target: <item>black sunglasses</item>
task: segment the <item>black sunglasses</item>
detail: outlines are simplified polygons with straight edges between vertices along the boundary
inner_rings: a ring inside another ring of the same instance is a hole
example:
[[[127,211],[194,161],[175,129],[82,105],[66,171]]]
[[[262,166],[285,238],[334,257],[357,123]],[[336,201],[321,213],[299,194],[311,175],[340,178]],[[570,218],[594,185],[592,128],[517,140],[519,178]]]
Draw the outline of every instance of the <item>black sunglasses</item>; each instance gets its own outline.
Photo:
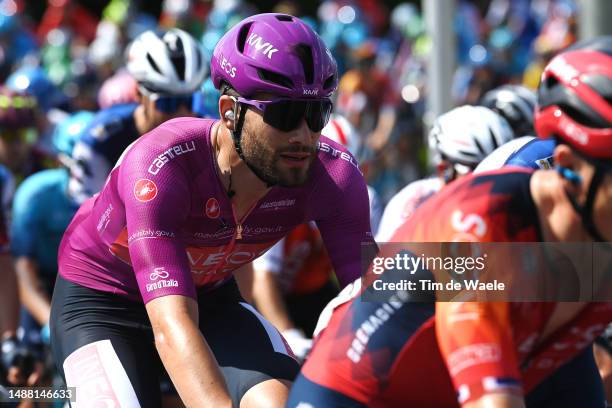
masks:
[[[263,113],[263,119],[265,123],[283,132],[288,132],[297,129],[304,118],[311,131],[316,132],[320,132],[328,122],[333,108],[333,104],[330,99],[326,98],[322,99],[289,99],[285,98],[270,100],[254,100],[238,97],[237,101],[256,108]]]

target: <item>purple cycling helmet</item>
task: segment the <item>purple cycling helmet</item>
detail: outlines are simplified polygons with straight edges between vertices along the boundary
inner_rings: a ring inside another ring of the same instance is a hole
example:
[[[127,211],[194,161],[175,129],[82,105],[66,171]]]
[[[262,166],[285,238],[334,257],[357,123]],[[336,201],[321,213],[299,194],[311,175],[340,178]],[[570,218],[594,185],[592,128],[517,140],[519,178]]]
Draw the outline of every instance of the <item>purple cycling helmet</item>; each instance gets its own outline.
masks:
[[[251,16],[243,20],[226,33],[215,47],[211,61],[211,77],[216,88],[220,89],[222,83],[226,83],[244,97],[251,97],[257,92],[264,92],[279,96],[293,98],[319,98],[328,97],[335,91],[338,82],[336,62],[331,53],[318,35],[306,24],[298,18],[285,14],[268,13]]]

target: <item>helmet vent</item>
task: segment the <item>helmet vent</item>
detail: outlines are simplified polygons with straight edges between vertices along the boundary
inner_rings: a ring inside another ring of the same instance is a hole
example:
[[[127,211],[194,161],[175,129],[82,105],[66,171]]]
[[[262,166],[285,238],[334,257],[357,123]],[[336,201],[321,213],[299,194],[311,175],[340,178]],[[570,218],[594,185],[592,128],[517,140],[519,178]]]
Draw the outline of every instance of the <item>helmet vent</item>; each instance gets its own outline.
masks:
[[[257,71],[260,78],[261,79],[289,89],[292,89],[294,85],[292,81],[288,78],[286,76],[263,69],[258,69]]]
[[[288,22],[292,22],[293,21],[293,17],[288,15],[277,15],[276,18],[280,21]]]
[[[312,51],[311,47],[304,44],[300,44],[295,47],[295,52],[300,60],[304,71],[305,82],[308,84],[312,84],[314,80],[314,69]]]
[[[324,82],[323,89],[327,89],[331,87],[334,83],[335,75],[332,75]]]
[[[489,132],[493,148],[493,150],[497,148],[498,146],[497,140],[493,131],[490,127],[489,130]]]
[[[250,23],[244,24],[241,28],[239,34],[238,32],[237,41],[237,47],[240,53],[244,53],[244,49],[246,42],[247,36],[253,23],[251,21]]]
[[[612,79],[604,75],[581,75],[581,80],[591,88],[610,104],[612,104]]]
[[[582,125],[593,128],[607,128],[611,125],[605,120],[599,116],[596,112],[589,109],[588,111],[583,111],[582,106],[578,107],[563,103],[558,104],[558,106],[566,115],[570,117],[576,122]],[[588,108],[585,105],[584,108]]]
[[[202,56],[201,52],[196,52],[196,71],[199,71],[201,66],[202,66]]]
[[[482,155],[486,155],[486,151],[481,144],[477,138],[473,138],[474,142],[478,149],[480,151]]]
[[[149,63],[155,71],[161,74],[161,72],[159,68],[152,57],[151,57],[150,53],[147,53],[146,58]]]
[[[184,47],[183,42],[181,38],[177,36],[175,43],[170,42],[167,46],[169,47],[170,51],[170,58],[176,73],[178,77],[181,81],[185,81],[185,60]]]

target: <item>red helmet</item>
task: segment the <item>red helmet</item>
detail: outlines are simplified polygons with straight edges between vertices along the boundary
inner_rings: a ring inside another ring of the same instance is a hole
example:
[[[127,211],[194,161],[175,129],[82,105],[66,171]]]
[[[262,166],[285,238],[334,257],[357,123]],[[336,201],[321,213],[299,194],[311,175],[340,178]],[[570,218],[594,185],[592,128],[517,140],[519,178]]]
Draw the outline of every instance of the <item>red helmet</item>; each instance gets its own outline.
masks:
[[[553,58],[545,68],[538,91],[538,103],[535,114],[534,123],[537,134],[543,138],[556,136],[587,158],[607,161],[612,159],[612,52],[607,46],[596,49],[582,48],[565,51]]]

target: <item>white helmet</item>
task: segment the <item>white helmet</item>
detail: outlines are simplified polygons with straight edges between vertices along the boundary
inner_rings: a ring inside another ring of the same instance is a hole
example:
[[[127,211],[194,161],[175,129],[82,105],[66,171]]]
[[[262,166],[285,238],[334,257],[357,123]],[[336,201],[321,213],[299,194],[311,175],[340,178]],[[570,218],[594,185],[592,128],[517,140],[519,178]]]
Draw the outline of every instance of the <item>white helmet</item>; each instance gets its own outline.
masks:
[[[534,111],[537,102],[535,93],[528,88],[518,85],[505,85],[487,92],[482,98],[480,105],[484,106],[493,110],[501,115],[508,123],[512,128],[516,137],[533,134]]]
[[[465,105],[454,109],[438,117],[435,122],[429,134],[430,147],[436,151],[442,158],[452,163],[466,166],[473,170],[481,161],[498,147],[513,139],[513,132],[505,119],[490,109],[479,106],[469,106]]]
[[[368,150],[358,130],[343,116],[339,114],[332,114],[328,123],[321,132],[321,134],[346,147],[349,151],[357,160],[360,163],[366,159],[368,155]]]
[[[174,95],[186,94],[196,92],[200,87],[207,73],[207,69],[200,46],[191,35],[179,29],[174,28],[165,33],[161,39],[153,30],[146,31],[141,34],[129,45],[126,53],[127,57],[127,69],[140,86],[151,92]]]

